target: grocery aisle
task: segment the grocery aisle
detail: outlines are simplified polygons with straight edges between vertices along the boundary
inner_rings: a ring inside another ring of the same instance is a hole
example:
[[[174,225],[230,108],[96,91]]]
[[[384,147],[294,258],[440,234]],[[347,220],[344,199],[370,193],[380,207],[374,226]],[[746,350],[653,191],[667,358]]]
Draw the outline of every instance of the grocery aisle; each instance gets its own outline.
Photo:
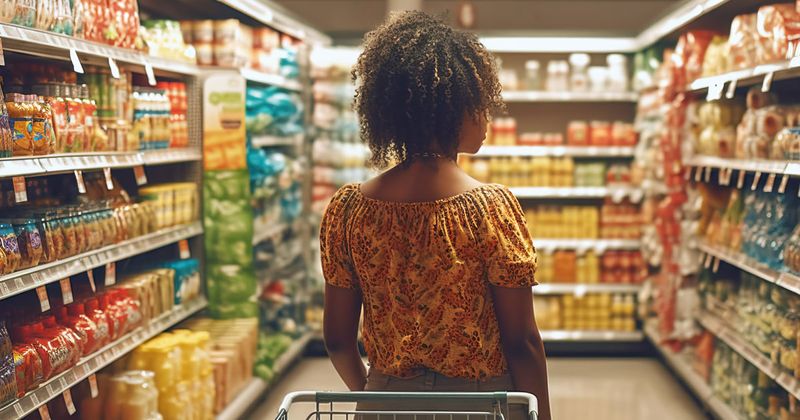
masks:
[[[706,418],[697,404],[658,360],[645,358],[608,359],[603,358],[551,358],[549,362],[551,395],[554,419],[624,420],[628,419],[671,420],[675,419],[690,420]],[[283,396],[292,391],[313,389],[328,390],[341,390],[345,389],[327,358],[306,358],[301,361],[269,391],[266,400],[248,417],[253,420],[273,418]],[[290,413],[289,420],[302,420],[313,408],[313,404],[293,406],[298,410]]]

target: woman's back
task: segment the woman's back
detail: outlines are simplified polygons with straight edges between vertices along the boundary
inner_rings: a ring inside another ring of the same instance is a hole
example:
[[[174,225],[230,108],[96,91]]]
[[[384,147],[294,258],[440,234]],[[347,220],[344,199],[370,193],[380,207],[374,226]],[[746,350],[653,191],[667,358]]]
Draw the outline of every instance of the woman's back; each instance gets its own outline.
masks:
[[[450,197],[427,202],[396,202],[379,200],[365,196],[358,184],[343,187],[331,202],[322,225],[323,266],[328,284],[340,287],[361,289],[364,305],[363,337],[372,365],[382,373],[400,377],[413,377],[427,367],[448,376],[478,379],[505,374],[506,366],[489,286],[520,287],[533,285],[536,258],[519,204],[506,188],[495,185],[482,185]]]

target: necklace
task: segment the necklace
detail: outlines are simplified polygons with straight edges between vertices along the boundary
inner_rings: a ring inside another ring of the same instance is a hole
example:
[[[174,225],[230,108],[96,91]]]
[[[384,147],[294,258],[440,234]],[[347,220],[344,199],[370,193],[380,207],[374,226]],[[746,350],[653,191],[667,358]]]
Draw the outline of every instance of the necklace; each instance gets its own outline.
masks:
[[[408,161],[419,159],[443,159],[447,157],[443,154],[432,152],[416,152],[418,153],[413,153],[407,156],[405,160]]]

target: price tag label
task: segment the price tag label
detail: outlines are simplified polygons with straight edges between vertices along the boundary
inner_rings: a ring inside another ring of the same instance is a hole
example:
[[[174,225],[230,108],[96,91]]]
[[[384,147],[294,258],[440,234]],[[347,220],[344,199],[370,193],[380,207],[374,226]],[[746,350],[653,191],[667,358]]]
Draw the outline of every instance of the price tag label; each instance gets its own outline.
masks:
[[[696,171],[695,172],[694,181],[696,182],[700,182],[702,179],[702,168],[698,167]]]
[[[691,180],[693,168],[688,166],[684,172],[684,179],[687,181]]]
[[[88,376],[88,380],[90,387],[91,398],[96,398],[99,394],[96,375],[92,374]]]
[[[739,171],[739,179],[736,180],[736,188],[741,189],[744,185],[744,171]]]
[[[15,403],[14,405],[14,409],[18,417],[21,418],[24,416],[24,411],[21,406],[20,403]]]
[[[755,191],[757,187],[760,180],[761,174],[760,172],[756,172],[755,176],[751,185],[751,191]]]
[[[770,72],[766,74],[762,83],[761,92],[766,93],[767,93],[771,90],[771,86],[774,78],[774,72]]]
[[[717,273],[719,268],[720,262],[721,261],[717,258],[714,258],[712,269],[713,274],[714,273]]]
[[[178,242],[178,245],[181,259],[187,259],[191,257],[188,241],[189,240],[183,239]]]
[[[69,55],[70,55],[70,59],[72,63],[74,71],[77,73],[83,74],[84,70],[76,51],[75,48],[70,48]]]
[[[27,195],[25,178],[22,176],[12,177],[12,181],[15,195],[15,199],[16,203],[22,203],[28,201]]]
[[[97,292],[96,291],[96,285],[93,273],[93,270],[89,269],[87,272],[88,279],[93,293]]]
[[[114,185],[111,172],[111,168],[103,168],[104,176],[105,180],[106,188],[110,191],[114,189]]]
[[[765,184],[764,188],[764,192],[772,192],[773,190],[776,177],[776,173],[770,173]]]
[[[46,289],[44,285],[36,288],[36,292],[40,303],[41,312],[45,312],[50,310],[50,304]]]
[[[711,174],[711,168],[709,167],[705,167],[704,170],[704,180],[706,183],[710,182]]]
[[[108,59],[108,63],[112,78],[119,79],[120,77],[120,73],[119,68],[116,62],[113,58],[109,56]]]
[[[25,287],[23,280],[20,278],[15,278],[14,281],[15,289],[19,290]]]
[[[105,271],[105,286],[115,285],[116,281],[116,269],[115,262],[111,262],[106,264]]]
[[[137,185],[141,186],[147,184],[147,179],[145,171],[143,166],[139,165],[134,167],[134,173]]]
[[[74,172],[74,176],[75,176],[78,189],[79,194],[85,194],[86,192],[86,188],[85,183],[82,172],[81,170],[75,170]]]
[[[5,62],[3,50],[2,43],[2,39],[0,39],[0,66],[5,66]]]
[[[7,295],[10,293],[10,289],[6,283],[4,282],[0,282],[0,292],[2,295],[3,296]]]
[[[146,61],[144,62],[145,72],[147,76],[148,82],[149,85],[154,86],[157,84],[153,69],[152,64]]]
[[[38,407],[38,411],[41,418],[41,420],[51,420],[50,414],[47,405],[42,405]],[[40,403],[36,402],[37,406]],[[32,398],[33,400],[33,395]]]
[[[709,268],[710,268],[712,258],[710,254],[705,254],[704,263],[704,268],[708,269]]]
[[[735,95],[735,93],[737,86],[737,79],[732,79],[729,84],[725,95],[727,99],[733,99]]]
[[[73,294],[72,292],[70,278],[65,278],[60,280],[60,285],[62,294],[62,298],[64,305],[69,304],[73,302]]]
[[[70,389],[66,389],[63,393],[63,397],[68,413],[71,415],[75,414],[76,410],[72,397]]]
[[[708,87],[707,95],[706,100],[709,101],[713,101],[721,99],[724,88],[725,82],[714,83]]]

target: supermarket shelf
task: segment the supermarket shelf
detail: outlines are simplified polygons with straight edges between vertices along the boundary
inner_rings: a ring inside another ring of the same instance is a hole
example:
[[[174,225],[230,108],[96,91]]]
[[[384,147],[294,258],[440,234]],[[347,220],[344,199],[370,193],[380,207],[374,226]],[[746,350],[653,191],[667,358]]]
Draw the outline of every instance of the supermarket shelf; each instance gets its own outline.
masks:
[[[591,331],[569,330],[542,330],[541,335],[543,341],[550,342],[636,342],[644,340],[642,331]]]
[[[725,403],[714,395],[710,387],[702,377],[692,369],[689,362],[679,355],[674,353],[669,349],[661,345],[661,339],[655,320],[650,320],[645,323],[644,329],[647,336],[672,370],[682,379],[693,392],[698,399],[703,402],[716,418],[726,420],[740,420],[739,415],[735,412]]]
[[[774,173],[779,175],[800,176],[800,161],[790,161],[739,159],[728,159],[709,156],[695,156],[687,160],[687,166],[706,168],[704,167],[720,169],[720,168],[768,174]]]
[[[589,284],[551,283],[545,283],[534,286],[534,295],[549,295],[572,294],[579,296],[585,295],[587,293],[638,293],[641,289],[641,285],[635,284]]]
[[[0,24],[0,36],[4,50],[30,54],[38,56],[70,60],[70,51],[74,50],[81,59],[91,58],[98,63],[105,61],[110,58],[117,62],[131,64],[143,67],[149,64],[154,69],[182,75],[197,75],[200,71],[196,65],[179,61],[153,57],[131,49],[121,48],[54,33],[8,24]]]
[[[259,135],[253,136],[251,140],[252,146],[257,148],[268,147],[294,146],[301,142],[303,138],[303,133],[291,136],[287,136]]]
[[[0,178],[19,176],[32,176],[70,172],[74,170],[97,170],[105,168],[128,168],[141,165],[155,165],[202,160],[202,151],[197,148],[188,148],[186,149],[169,149],[140,152],[83,153],[79,154],[64,154],[0,159]]]
[[[253,378],[249,384],[239,392],[237,397],[220,413],[216,416],[216,420],[235,420],[241,418],[263,397],[269,388],[270,384],[259,378]],[[314,333],[308,332],[293,342],[287,350],[274,361],[273,372],[277,376],[283,373],[296,360],[301,356],[314,336]]]
[[[64,391],[78,384],[92,374],[98,371],[131,351],[148,340],[206,307],[207,303],[206,298],[199,298],[177,307],[171,311],[152,320],[146,326],[140,327],[106,346],[94,354],[84,358],[74,367],[50,380],[35,390],[16,400],[0,409],[0,418],[21,418],[34,411],[40,406],[52,399],[61,396]]]
[[[226,406],[223,411],[216,416],[216,420],[222,420],[229,419],[233,420],[241,418],[246,413],[263,397],[269,388],[269,384],[261,378],[254,377],[244,388],[237,393],[237,397]]]
[[[271,28],[305,41],[310,44],[330,45],[332,41],[329,36],[311,26],[306,24],[273,0],[216,0],[219,2],[239,11]]]
[[[710,13],[716,9],[724,6],[729,3],[736,3],[735,1],[729,0],[690,0],[679,3],[681,4],[669,13],[650,25],[636,37],[638,50],[646,48],[663,38],[681,29],[686,25]]]
[[[19,271],[0,277],[0,300],[16,294],[81,273],[100,266],[154,250],[178,241],[202,234],[203,228],[199,221],[191,224],[167,229],[136,238],[61,260]]]
[[[145,165],[158,165],[183,162],[196,161],[202,160],[202,150],[199,148],[185,148],[183,149],[170,149],[146,151],[141,153]]]
[[[594,250],[599,253],[609,250],[634,250],[642,248],[640,240],[622,239],[576,239],[546,238],[536,238],[532,241],[537,249],[557,249]]]
[[[740,252],[731,251],[702,242],[697,246],[701,251],[718,259],[756,276],[765,281],[773,283],[794,293],[800,295],[800,276],[790,273],[773,270],[760,263]]]
[[[726,93],[725,85],[735,81],[736,86],[747,86],[761,84],[766,76],[771,73],[774,80],[780,80],[800,76],[800,58],[794,58],[789,60],[760,65],[750,68],[725,73],[713,76],[699,78],[692,82],[687,88],[687,92],[697,93],[701,93],[715,87],[720,92]]]
[[[643,196],[643,192],[641,189],[629,187],[511,187],[510,190],[517,198],[525,199],[534,198],[562,198],[593,199],[611,197],[616,201],[620,201],[626,197],[630,197],[634,202],[638,202]]]
[[[304,88],[299,81],[288,79],[279,75],[266,73],[251,69],[244,68],[240,70],[241,74],[247,81],[269,85],[293,91],[300,91]]]
[[[559,91],[555,92],[547,91],[504,91],[502,94],[504,101],[509,102],[629,102],[634,103],[638,101],[638,94],[634,92],[577,92]]]
[[[634,153],[634,147],[600,146],[483,146],[475,156],[484,157],[510,157],[514,156],[525,157],[555,156],[590,157],[594,158],[605,157],[633,157]]]
[[[290,227],[285,223],[279,223],[270,226],[266,228],[255,231],[253,237],[253,245],[257,245],[269,239],[280,235]]]
[[[725,322],[723,316],[717,315],[709,311],[705,311],[698,316],[698,320],[703,327],[724,342],[743,357],[772,379],[796,398],[800,398],[800,383],[791,375],[783,371],[779,365],[771,361],[769,357],[760,352],[757,348],[745,340],[739,333]]]

